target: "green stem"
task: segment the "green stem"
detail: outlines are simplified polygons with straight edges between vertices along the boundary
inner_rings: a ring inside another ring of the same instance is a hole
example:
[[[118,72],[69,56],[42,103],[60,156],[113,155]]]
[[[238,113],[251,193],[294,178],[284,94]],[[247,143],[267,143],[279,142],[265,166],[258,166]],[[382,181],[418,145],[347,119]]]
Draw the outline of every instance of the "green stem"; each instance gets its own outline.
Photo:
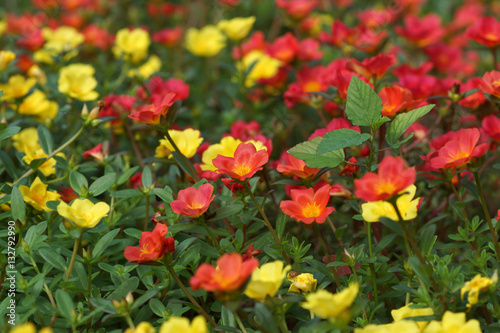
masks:
[[[44,289],[47,294],[49,298],[49,300],[54,309],[58,308],[57,307],[53,296],[44,279]],[[40,274],[40,271],[36,263],[31,254],[32,253],[28,253],[28,255],[32,264],[32,265],[37,273],[38,274]]]
[[[66,148],[67,147],[80,136],[84,129],[83,125],[68,141],[61,146],[45,157],[44,163]],[[35,170],[34,169],[30,169],[13,183],[12,186],[16,185],[20,180],[31,175]]]
[[[89,312],[92,312],[93,308],[92,304],[90,303],[92,284],[92,264],[89,260],[88,265],[88,288],[87,295],[88,299],[87,299],[89,307]],[[90,330],[92,323],[92,318],[89,318],[87,322],[87,331],[91,331]]]
[[[214,234],[212,232],[210,228],[208,228],[208,227],[203,219],[202,220],[201,218],[200,223],[203,227],[208,233],[211,239],[213,244],[217,250],[220,250],[220,246],[218,241]]]
[[[213,327],[216,327],[217,325],[215,322],[209,315],[200,305],[191,294],[184,285],[178,276],[173,268],[170,263],[166,262],[165,265],[170,274],[174,279],[178,285],[190,301],[200,312]]]
[[[144,227],[144,231],[147,231],[148,224],[149,218],[149,201],[150,203],[149,193],[147,193],[145,194],[146,204],[146,211]]]
[[[279,238],[271,224],[266,214],[256,199],[249,186],[244,182],[242,183],[246,188],[251,198],[264,220],[265,224],[271,233],[277,244],[282,245],[282,244]],[[284,259],[287,265],[291,265],[290,259],[282,247],[281,250]]]
[[[376,305],[378,305],[378,288],[376,279],[376,275],[375,268],[373,263],[369,263],[374,292],[374,297]],[[372,240],[372,233],[371,224],[367,222],[365,222],[367,229],[369,250],[369,254],[370,258],[374,257],[373,251]]]
[[[247,332],[238,314],[236,313],[238,312],[233,312],[233,314],[238,325],[238,326],[242,332],[243,333],[247,333]]]
[[[320,241],[320,244],[324,252],[328,262],[330,263],[331,262],[331,258],[330,253],[329,253],[325,242],[322,236],[316,223],[313,223],[313,227],[317,237]],[[336,284],[337,290],[339,290],[341,286],[340,281],[335,267],[332,267],[331,270]]]
[[[125,316],[126,321],[130,328],[131,329],[135,332],[135,328],[136,328],[129,314],[126,315],[128,316]]]
[[[69,279],[71,275],[75,261],[78,250],[79,247],[82,239],[83,233],[83,231],[82,230],[79,237],[75,239],[73,252],[72,255],[69,267],[67,273],[65,277],[65,281]]]
[[[351,266],[351,269],[353,273],[355,280],[358,285],[360,285],[358,276],[356,271],[355,264]],[[364,319],[367,320],[367,314],[365,309],[364,306],[362,310]],[[360,298],[361,301],[363,298],[362,292],[361,288],[360,288],[358,293]]]
[[[479,175],[479,171],[475,170],[477,171],[473,171],[474,178],[477,186],[480,197],[480,201],[482,206],[485,217],[487,221],[492,238],[495,249],[497,260],[500,258],[500,248],[497,233],[491,221],[491,217],[489,213],[484,194],[480,181]]]

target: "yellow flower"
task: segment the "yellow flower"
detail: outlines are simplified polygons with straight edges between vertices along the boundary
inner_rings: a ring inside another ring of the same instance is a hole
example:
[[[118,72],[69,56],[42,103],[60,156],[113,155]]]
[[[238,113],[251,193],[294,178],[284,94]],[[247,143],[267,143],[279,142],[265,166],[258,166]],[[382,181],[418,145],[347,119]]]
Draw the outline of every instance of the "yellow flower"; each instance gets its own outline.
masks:
[[[113,48],[114,55],[118,58],[122,58],[133,63],[137,63],[141,61],[147,57],[148,51],[149,46],[151,42],[150,36],[146,30],[139,28],[135,28],[134,30],[130,30],[126,28],[119,30],[116,36],[115,45]]]
[[[277,292],[291,267],[290,265],[283,267],[284,263],[280,261],[276,261],[264,264],[260,268],[256,268],[253,272],[244,294],[253,299],[264,301],[268,295],[269,296],[273,297]]]
[[[218,23],[217,27],[221,30],[232,40],[238,41],[246,37],[252,28],[254,23],[256,19],[254,15],[250,17],[246,18],[237,17],[239,18],[234,18],[230,20],[223,20]]]
[[[104,202],[99,202],[95,204],[91,201],[87,199],[75,199],[70,206],[64,202],[62,202],[58,205],[57,210],[60,215],[68,220],[72,221],[77,227],[82,228],[92,228],[96,226],[103,217],[106,217],[110,209],[109,205]]]
[[[375,201],[373,202],[369,202],[362,204],[362,216],[366,222],[378,222],[382,216],[396,221],[399,220],[396,212],[392,204],[386,201]],[[414,219],[417,215],[417,208],[420,198],[413,199],[416,192],[416,185],[412,185],[398,193],[402,195],[397,199],[396,203],[401,214],[404,220],[409,220]]]
[[[42,71],[38,65],[35,65],[31,66],[27,73],[29,77],[35,78],[39,84],[44,85],[45,85],[47,80],[45,72]]]
[[[47,191],[47,185],[45,184],[37,177],[31,185],[30,187],[19,185],[19,189],[24,199],[24,201],[32,206],[37,210],[42,211],[49,212],[54,211],[46,206],[48,201],[59,201],[60,195],[56,192]]]
[[[33,152],[41,148],[39,142],[37,129],[33,127],[27,128],[21,131],[12,137],[14,147],[20,152],[27,154],[28,151]]]
[[[27,323],[15,326],[10,331],[10,333],[36,333],[36,328],[34,324],[30,322],[27,322]],[[52,329],[48,327],[44,328],[43,328],[38,332],[41,333],[53,333]]]
[[[10,77],[8,83],[4,84],[0,84],[0,91],[3,90],[3,94],[0,98],[0,100],[13,100],[17,98],[20,98],[26,95],[33,87],[36,83],[36,80],[33,78],[29,78],[27,79],[21,75],[15,75]]]
[[[42,48],[51,55],[55,56],[61,53],[75,50],[79,45],[83,43],[85,39],[84,35],[77,31],[75,28],[67,26],[61,26],[54,30],[50,28],[44,27],[42,30],[42,35],[46,42]]]
[[[423,333],[481,333],[481,330],[479,320],[473,319],[466,321],[466,317],[465,313],[453,313],[449,311],[446,311],[443,316],[441,322],[435,321],[431,321],[427,327],[423,331]]]
[[[126,329],[124,333],[156,333],[156,329],[148,322],[141,322],[136,326],[135,330],[129,329],[131,328]]]
[[[305,292],[315,292],[317,285],[317,281],[312,274],[308,273],[303,273],[299,275],[295,276],[292,272],[287,275],[288,280],[292,283],[289,289],[289,292],[294,292],[298,293]]]
[[[186,48],[192,53],[198,56],[209,57],[217,55],[226,45],[226,38],[218,28],[212,25],[208,25],[199,30],[194,28],[187,29],[186,38]]]
[[[391,310],[391,314],[394,320],[395,321],[399,321],[409,317],[425,316],[429,316],[435,314],[431,308],[413,308],[409,307],[414,303],[408,303],[410,304],[395,310]],[[428,322],[420,321],[416,322],[420,329],[426,328]]]
[[[40,122],[44,122],[48,120],[52,120],[56,115],[58,111],[58,106],[56,102],[50,101],[46,99],[46,95],[40,90],[36,90],[22,101],[19,107],[18,112],[20,114],[31,116]]]
[[[32,151],[25,151],[26,155],[22,158],[24,162],[29,165],[33,160],[38,159],[46,158],[48,155],[44,152],[42,148]],[[57,162],[54,158],[50,158],[37,168],[44,174],[45,177],[51,176],[49,175],[55,174],[55,166]],[[60,156],[64,158],[65,156],[63,153],[59,153],[55,156]]]
[[[81,64],[71,64],[71,65],[64,67],[60,70],[60,74],[58,82],[58,88],[59,92],[63,93],[73,98],[83,101],[95,100],[98,96],[97,92],[93,91],[97,84],[97,80],[93,77],[95,70],[91,65]]]
[[[16,55],[12,52],[7,50],[4,50],[0,51],[0,71],[1,71],[5,70],[8,66],[16,57]]]
[[[188,158],[190,158],[194,156],[199,146],[203,140],[200,131],[189,128],[181,131],[179,130],[169,130],[168,132],[174,142],[181,152]],[[166,138],[161,140],[160,141],[160,145],[156,149],[156,153],[155,157],[164,157],[173,158],[172,151],[175,151],[173,147]]]
[[[195,317],[190,324],[189,319],[181,317],[176,317],[172,316],[165,322],[161,326],[159,333],[208,333],[208,329],[207,327],[206,320],[200,315]]]
[[[420,333],[421,331],[418,325],[414,321],[408,320],[402,320],[390,324],[380,325],[371,324],[366,326],[363,328],[356,328],[353,333]]]
[[[152,55],[145,63],[136,69],[129,70],[127,74],[130,77],[138,76],[139,77],[145,79],[149,78],[151,75],[157,72],[161,69],[162,63],[159,57],[155,55]]]
[[[463,300],[465,293],[469,292],[467,298],[468,302],[467,307],[471,307],[476,304],[477,305],[479,292],[488,290],[491,285],[493,285],[493,281],[487,277],[482,277],[478,274],[470,281],[466,282],[462,288],[460,293],[461,295],[461,299]]]
[[[271,57],[259,50],[254,50],[249,53],[243,57],[242,61],[238,63],[238,67],[240,72],[246,73],[251,66],[251,71],[246,74],[245,79],[245,86],[250,87],[256,84],[259,79],[268,79],[276,75],[279,69],[282,64],[280,60]]]
[[[7,27],[7,22],[5,21],[0,21],[0,37],[2,37],[2,36],[5,31]]]
[[[325,319],[343,317],[349,309],[357,295],[359,290],[359,285],[356,283],[351,285],[337,294],[333,294],[323,289],[317,292],[306,296],[306,301],[301,304],[302,307],[309,310],[318,317]]]
[[[221,139],[220,143],[209,146],[203,153],[202,157],[202,161],[201,170],[205,171],[209,170],[214,171],[218,169],[213,165],[212,161],[219,155],[230,157],[234,157],[234,153],[239,144],[243,142],[230,136],[228,136]],[[257,150],[267,149],[261,141],[248,140],[247,142],[253,143]]]

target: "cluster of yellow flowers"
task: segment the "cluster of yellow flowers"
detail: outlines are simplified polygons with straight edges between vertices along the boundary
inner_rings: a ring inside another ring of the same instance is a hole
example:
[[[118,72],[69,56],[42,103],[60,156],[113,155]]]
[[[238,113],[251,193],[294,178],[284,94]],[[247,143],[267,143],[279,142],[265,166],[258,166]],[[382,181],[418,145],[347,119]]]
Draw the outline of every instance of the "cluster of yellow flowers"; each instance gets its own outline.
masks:
[[[67,26],[61,26],[54,30],[46,27],[42,29],[42,36],[45,41],[43,48],[34,53],[34,61],[52,64],[55,62],[54,58],[62,55],[64,60],[66,61],[72,58],[78,54],[78,46],[82,44],[85,39],[84,35],[78,32],[75,28]]]
[[[193,319],[191,323],[187,318],[173,316],[163,323],[160,328],[159,333],[208,333],[207,323],[203,316],[198,316]],[[156,333],[156,329],[148,322],[142,322],[134,329],[128,329],[123,333]]]

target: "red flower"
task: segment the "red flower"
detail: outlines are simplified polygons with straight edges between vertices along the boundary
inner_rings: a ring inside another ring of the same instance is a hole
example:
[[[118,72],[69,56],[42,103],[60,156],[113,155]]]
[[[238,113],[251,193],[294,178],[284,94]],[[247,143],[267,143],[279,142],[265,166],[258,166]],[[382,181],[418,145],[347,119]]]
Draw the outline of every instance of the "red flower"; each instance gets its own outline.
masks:
[[[241,47],[234,47],[232,53],[233,58],[238,60],[240,59],[252,51],[257,50],[264,51],[269,43],[265,39],[264,33],[260,31],[255,31],[247,41],[241,44]]]
[[[60,194],[60,199],[67,203],[69,203],[75,199],[80,197],[79,196],[79,195],[75,193],[75,191],[70,187],[65,187],[59,186],[60,191],[57,192]]]
[[[382,77],[386,72],[389,67],[395,62],[395,57],[392,55],[388,55],[378,54],[377,56],[363,60],[364,61],[360,62],[354,59],[351,59],[348,68],[362,75],[369,80],[372,76],[377,79]]]
[[[280,203],[280,207],[284,214],[303,222],[307,224],[310,224],[314,222],[319,223],[323,223],[329,214],[336,210],[332,207],[326,207],[330,198],[330,185],[327,184],[323,186],[315,192],[313,188],[309,188],[304,190],[297,189],[293,189],[290,191],[292,200],[285,200]]]
[[[84,152],[83,155],[84,158],[88,158],[92,157],[97,161],[101,162],[103,161],[105,157],[103,151],[103,144],[101,143],[99,144],[93,148]]]
[[[156,261],[161,260],[165,253],[172,253],[175,249],[175,242],[173,237],[165,238],[169,228],[163,224],[157,223],[153,231],[151,232],[143,232],[139,241],[139,247],[128,246],[125,248],[124,255],[127,260],[132,261],[137,261],[138,263],[142,263],[150,261]]]
[[[486,98],[480,90],[476,92],[471,94],[464,98],[459,101],[459,105],[469,108],[475,109],[486,102]],[[478,88],[481,88],[483,80],[479,78],[470,78],[468,81],[460,86],[460,93],[464,93],[467,91]]]
[[[429,161],[431,168],[442,169],[459,168],[464,166],[474,158],[483,156],[486,152],[488,148],[488,144],[477,145],[480,137],[480,131],[476,128],[470,129],[462,129],[456,132],[451,131],[440,136],[432,140],[430,144],[431,149],[435,150],[422,159]]]
[[[481,87],[482,91],[486,93],[500,98],[500,72],[495,70],[493,70],[493,71],[485,73],[482,78],[483,83],[482,81]]]
[[[326,91],[327,87],[326,79],[328,72],[326,68],[322,66],[316,66],[312,68],[306,67],[299,70],[296,74],[297,81],[289,85],[288,90],[284,94],[285,103],[288,108],[292,108],[297,102],[308,104],[313,96],[308,92],[322,92]]]
[[[331,33],[329,36],[326,32],[322,32],[319,37],[321,41],[337,46],[340,46],[345,43],[349,44],[353,44],[355,39],[355,35],[356,33],[355,29],[349,27],[339,20],[335,20],[331,27]]]
[[[304,61],[309,61],[321,59],[323,55],[323,53],[320,49],[320,43],[318,40],[311,38],[307,38],[303,40],[302,40],[299,45],[297,57],[301,60]]]
[[[254,269],[258,266],[259,262],[256,258],[250,258],[244,261],[242,256],[237,253],[232,253],[230,254],[223,254],[217,261],[217,266],[215,267],[207,263],[201,264],[197,269],[194,276],[190,280],[190,285],[193,290],[202,289],[211,292],[228,292],[238,290],[252,273]]]
[[[303,18],[309,14],[317,6],[318,2],[317,0],[276,0],[276,6],[285,10],[287,14],[294,18],[299,19]]]
[[[337,88],[338,89],[338,93],[341,98],[345,100],[347,97],[347,91],[350,83],[353,76],[356,76],[367,83],[373,88],[373,85],[363,76],[359,74],[350,71],[346,69],[340,69],[334,71],[332,76],[329,81],[329,84]]]
[[[313,176],[321,169],[307,167],[304,161],[297,158],[293,156],[286,152],[282,156],[283,164],[279,164],[276,168],[278,172],[282,173],[284,175],[291,175],[296,176],[300,178],[305,178]]]
[[[412,94],[410,90],[397,86],[383,87],[379,93],[379,96],[382,100],[383,107],[382,112],[383,116],[391,117],[396,115],[400,111],[405,110],[407,106],[412,100]]]
[[[194,187],[190,187],[179,191],[178,196],[178,200],[173,200],[170,204],[174,213],[181,215],[185,215],[189,216],[193,218],[201,216],[205,212],[206,212],[216,195],[211,196],[213,192],[214,188],[212,185],[207,183],[200,186],[198,189]]]
[[[174,99],[176,95],[175,93],[167,93],[164,97],[161,103],[157,104],[146,105],[139,108],[139,111],[129,115],[129,118],[133,119],[150,124],[158,124],[161,117],[166,115],[170,106],[174,103]]]
[[[465,36],[476,41],[478,43],[486,46],[492,48],[500,45],[500,21],[491,16],[487,16],[489,17],[484,17],[478,20],[471,26],[466,30]]]
[[[253,176],[257,171],[262,170],[264,165],[268,162],[269,157],[267,151],[264,149],[257,151],[255,147],[252,143],[240,143],[236,149],[233,157],[230,157],[219,155],[212,161],[213,165],[218,168],[217,172],[226,174],[232,178],[242,181]]]
[[[378,174],[371,172],[367,173],[360,179],[353,180],[356,188],[355,196],[365,201],[369,202],[389,199],[396,194],[414,183],[416,178],[416,170],[413,168],[405,168],[405,162],[401,157],[386,156],[379,165]]]
[[[150,80],[144,87],[139,87],[136,94],[140,99],[149,101],[154,104],[159,104],[162,100],[167,92],[176,94],[173,101],[181,100],[185,100],[189,95],[190,91],[189,86],[182,79],[172,78],[165,81],[160,77],[154,75]],[[150,95],[145,91],[145,88],[149,91]]]
[[[182,28],[180,27],[174,27],[176,28],[168,29],[164,29],[158,32],[157,32],[152,35],[152,39],[156,42],[166,46],[172,47],[179,43],[180,40],[182,36]]]
[[[350,199],[352,196],[352,192],[351,192],[344,187],[343,185],[339,184],[336,184],[332,185],[329,192],[330,196],[335,197],[341,197],[346,199]]]
[[[495,141],[500,141],[500,118],[497,117],[493,115],[492,115],[485,117],[482,122],[482,127],[485,133]]]
[[[299,43],[295,36],[291,33],[286,33],[285,35],[278,38],[270,45],[268,46],[266,52],[272,57],[280,60],[286,63],[290,63],[294,59],[298,52],[299,48]]]
[[[356,164],[347,164],[339,174],[340,175],[353,176],[353,175],[358,173],[360,168],[360,166],[359,165],[355,165],[358,163],[357,159],[354,157],[352,157],[347,161],[351,163],[356,163]]]
[[[439,16],[434,14],[429,14],[424,17],[420,18],[413,14],[405,16],[404,21],[405,27],[396,27],[395,29],[396,33],[404,37],[411,42],[415,43],[418,47],[424,47],[434,43],[440,40],[444,33],[444,31],[441,25],[441,20]]]
[[[91,24],[85,27],[82,32],[85,37],[85,43],[99,48],[102,50],[105,50],[109,48],[113,42],[114,37],[106,30],[101,28],[97,25]]]
[[[142,179],[142,172],[139,172],[130,177],[130,184],[134,189],[138,189],[138,188],[143,186]]]
[[[308,139],[309,140],[313,139],[315,137],[322,137],[327,133],[334,130],[339,129],[344,129],[342,128],[351,129],[357,131],[361,133],[359,126],[352,126],[350,122],[347,119],[343,118],[333,118],[328,124],[326,128],[327,129],[318,129],[313,132]]]
[[[242,256],[242,258],[243,262],[244,262],[261,254],[262,251],[258,249],[255,249],[253,248],[254,244],[252,243],[246,248],[245,252]]]

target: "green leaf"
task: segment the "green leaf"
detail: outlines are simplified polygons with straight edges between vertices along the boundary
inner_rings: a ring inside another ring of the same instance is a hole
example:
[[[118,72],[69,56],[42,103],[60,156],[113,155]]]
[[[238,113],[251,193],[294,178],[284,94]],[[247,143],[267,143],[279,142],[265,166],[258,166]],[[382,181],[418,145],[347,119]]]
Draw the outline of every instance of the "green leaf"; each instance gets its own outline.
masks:
[[[26,206],[22,195],[18,187],[16,186],[12,188],[11,197],[11,207],[12,217],[15,221],[17,220],[22,221],[25,219],[26,215]]]
[[[392,146],[396,144],[398,139],[416,120],[430,112],[435,105],[431,103],[430,105],[426,105],[408,112],[400,114],[393,120],[388,128],[386,135],[386,140],[389,145]]]
[[[147,165],[146,165],[142,173],[142,183],[145,188],[150,188],[153,182],[153,178],[151,170],[149,166]]]
[[[88,182],[85,176],[77,171],[73,170],[74,171],[71,171],[69,176],[70,184],[71,188],[78,194],[81,195],[85,189],[86,190],[88,187]]]
[[[5,169],[9,175],[12,179],[16,179],[17,177],[17,170],[13,163],[11,159],[4,151],[0,150],[0,167],[2,164],[5,168]]]
[[[280,331],[276,322],[271,312],[270,311],[263,303],[257,302],[254,309],[256,315],[260,321],[262,326],[266,328],[269,332],[278,332]]]
[[[213,217],[208,220],[212,221],[219,220],[228,217],[232,216],[241,211],[244,207],[244,205],[242,204],[236,203],[238,204],[234,204],[216,209],[213,213],[216,213]]]
[[[10,126],[4,129],[5,130],[0,131],[0,141],[1,141],[10,137],[18,133],[21,129],[21,127],[15,126]]]
[[[317,154],[324,154],[324,153],[349,147],[353,147],[359,145],[370,138],[370,135],[366,133],[361,134],[357,131],[350,129],[343,128],[331,131],[325,134],[317,149]]]
[[[71,313],[74,308],[73,302],[72,302],[71,298],[67,292],[61,289],[58,289],[55,293],[55,297],[58,309],[62,316],[68,320],[69,321],[71,321],[72,317]]]
[[[159,188],[155,188],[153,189],[153,193],[159,197],[160,197],[161,200],[168,204],[170,204],[173,200],[173,194],[171,189],[167,186],[163,189]]]
[[[90,195],[97,196],[107,191],[115,182],[116,180],[116,173],[109,173],[95,180],[89,188]]]
[[[125,282],[118,286],[118,287],[108,298],[108,299],[121,300],[121,298],[126,296],[129,292],[135,292],[139,284],[139,279],[136,277],[132,277],[130,278],[125,280]]]
[[[48,154],[52,153],[54,144],[52,136],[48,128],[43,125],[39,125],[37,130],[38,134],[39,142],[41,147],[46,154]]]
[[[382,101],[375,91],[371,87],[371,86],[356,76],[353,76],[349,85],[347,95],[346,108],[345,112],[347,117],[354,125],[365,126],[372,126],[377,123],[382,116]]]
[[[177,163],[182,170],[188,175],[192,178],[196,178],[196,174],[192,174],[194,173],[190,170],[194,170],[194,167],[189,159],[185,159],[180,156],[177,152],[173,151],[172,150],[172,154]]]
[[[131,198],[138,197],[142,196],[142,192],[136,189],[125,189],[127,190],[122,190],[111,193],[111,197],[120,198]]]
[[[411,267],[417,276],[424,281],[425,285],[429,285],[431,284],[427,274],[425,274],[425,269],[421,264],[418,258],[414,256],[408,258],[408,262]]]
[[[123,172],[118,179],[117,184],[117,185],[121,185],[127,181],[139,168],[139,166],[135,166],[135,167],[129,169]]]
[[[107,233],[98,241],[93,249],[92,254],[92,256],[94,260],[100,257],[110,244],[111,242],[121,229],[117,228]]]
[[[319,137],[316,137],[311,140],[303,142],[295,146],[289,150],[289,153],[295,157],[304,161],[308,167],[317,168],[322,168],[327,167],[332,168],[337,166],[344,161],[345,155],[343,149],[328,152],[324,154],[318,155],[317,153],[317,149],[323,138]]]
[[[106,299],[98,298],[91,298],[89,302],[97,308],[107,313],[112,313],[112,314],[116,313],[116,309],[114,309],[114,308],[111,301]]]
[[[54,267],[61,271],[66,271],[66,262],[63,257],[52,249],[51,248],[43,247],[45,248],[40,248],[38,252],[44,260],[45,260]]]
[[[162,318],[164,315],[166,308],[164,304],[159,300],[155,298],[154,298],[149,301],[149,305],[151,309],[158,317]]]
[[[146,302],[150,299],[154,297],[155,295],[159,293],[159,290],[155,288],[156,289],[151,289],[147,290],[144,294],[135,300],[132,307],[131,306],[131,310],[135,310],[137,309]]]
[[[383,116],[377,122],[371,126],[374,131],[376,130],[382,125],[387,122],[391,120],[389,117]]]

